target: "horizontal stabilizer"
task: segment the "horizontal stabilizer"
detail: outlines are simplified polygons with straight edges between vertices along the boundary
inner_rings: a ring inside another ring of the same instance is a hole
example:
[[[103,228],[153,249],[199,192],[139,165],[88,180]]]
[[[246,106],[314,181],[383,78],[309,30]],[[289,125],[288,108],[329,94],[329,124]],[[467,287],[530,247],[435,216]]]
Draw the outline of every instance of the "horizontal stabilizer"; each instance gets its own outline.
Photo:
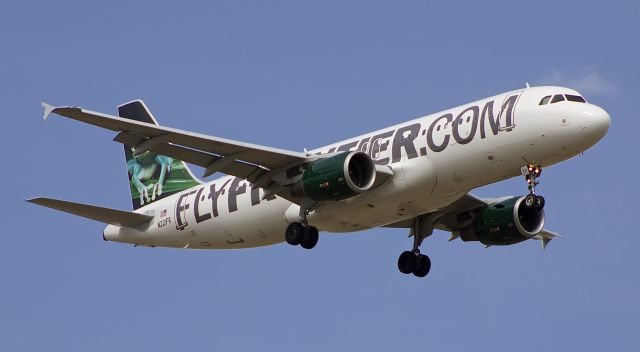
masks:
[[[72,214],[90,219],[108,224],[119,226],[135,226],[147,223],[153,219],[153,216],[131,212],[73,202],[41,197],[26,200],[31,203],[54,209]]]

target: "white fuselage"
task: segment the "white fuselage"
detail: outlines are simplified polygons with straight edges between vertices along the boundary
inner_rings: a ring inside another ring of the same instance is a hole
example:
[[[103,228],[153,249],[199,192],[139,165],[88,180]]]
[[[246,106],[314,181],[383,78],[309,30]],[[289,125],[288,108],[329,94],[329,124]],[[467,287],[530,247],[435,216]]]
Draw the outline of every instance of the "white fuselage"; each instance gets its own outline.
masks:
[[[560,87],[533,87],[501,94],[356,137],[311,151],[313,155],[358,150],[368,153],[376,163],[390,166],[394,174],[384,184],[347,200],[321,203],[308,215],[308,222],[323,232],[352,232],[380,226],[415,217],[449,205],[472,189],[519,175],[521,166],[532,163],[546,167],[580,154],[601,139],[609,128],[610,120],[606,111],[592,104],[566,101],[552,104],[538,105],[543,96],[559,94],[580,95],[573,90]],[[299,206],[279,197],[261,200],[264,190],[252,189],[248,181],[226,176],[158,201],[136,212],[155,215],[149,227],[139,228],[108,226],[103,233],[106,240],[152,246],[224,249],[255,247],[283,242],[287,223],[299,220]]]

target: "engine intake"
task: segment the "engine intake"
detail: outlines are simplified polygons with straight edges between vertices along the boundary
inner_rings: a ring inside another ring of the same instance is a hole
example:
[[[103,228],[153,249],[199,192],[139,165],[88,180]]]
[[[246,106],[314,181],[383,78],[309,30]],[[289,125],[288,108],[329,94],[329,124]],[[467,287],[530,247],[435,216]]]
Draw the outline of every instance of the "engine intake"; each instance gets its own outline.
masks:
[[[341,200],[347,199],[371,189],[375,181],[376,174],[375,165],[372,159],[366,153],[358,151],[352,151],[339,154],[313,162],[304,172],[301,180],[296,183],[291,189],[291,193],[296,196],[305,196],[317,201]]]
[[[497,203],[492,204],[481,209],[470,226],[461,231],[460,236],[463,241],[479,241],[486,245],[511,245],[531,238],[535,236],[543,229],[544,223],[544,210],[536,207],[527,206],[524,201],[525,197],[512,197]]]

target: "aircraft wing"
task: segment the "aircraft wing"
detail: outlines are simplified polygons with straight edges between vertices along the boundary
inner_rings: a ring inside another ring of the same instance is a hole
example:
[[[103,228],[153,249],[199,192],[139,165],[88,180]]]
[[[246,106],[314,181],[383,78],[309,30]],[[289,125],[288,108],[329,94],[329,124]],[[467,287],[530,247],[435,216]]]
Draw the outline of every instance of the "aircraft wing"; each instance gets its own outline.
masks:
[[[431,215],[439,220],[435,223],[435,228],[445,231],[452,232],[467,225],[460,222],[457,216],[459,214],[479,208],[488,204],[490,204],[470,193],[466,193],[465,195],[448,206],[433,212],[422,215],[420,216]],[[415,219],[408,219],[386,225],[383,227],[398,228],[412,228]]]
[[[444,231],[452,233],[450,240],[456,239],[460,231],[471,224],[473,217],[470,213],[482,207],[490,205],[508,198],[509,197],[499,198],[488,198],[486,199],[480,198],[470,193],[467,193],[459,199],[448,206],[440,209],[431,213],[421,215],[421,217],[426,216],[430,216],[434,221],[434,229],[438,229]],[[531,239],[541,240],[543,250],[545,249],[548,243],[554,238],[562,236],[555,232],[544,229]],[[416,219],[409,219],[383,226],[385,227],[398,228],[406,228],[411,229]]]
[[[292,184],[286,180],[290,176],[280,177],[289,171],[308,163],[324,156],[310,155],[304,153],[264,146],[195,133],[87,110],[79,107],[63,106],[59,108],[42,102],[45,119],[52,113],[114,131],[118,133],[113,141],[135,148],[134,155],[150,151],[205,168],[204,177],[219,172],[245,179],[252,183],[254,188],[266,188],[263,198],[274,194],[301,205],[302,198],[292,195],[287,187]],[[381,184],[393,174],[390,169],[376,165],[376,182],[374,188]]]
[[[303,153],[253,144],[175,129],[87,110],[79,107],[55,107],[42,102],[45,119],[52,113],[114,131],[119,132],[114,141],[136,147],[140,152],[152,150],[157,153],[188,162],[205,168],[205,177],[216,172],[221,172],[254,182],[268,171],[301,164],[307,161],[307,156]]]

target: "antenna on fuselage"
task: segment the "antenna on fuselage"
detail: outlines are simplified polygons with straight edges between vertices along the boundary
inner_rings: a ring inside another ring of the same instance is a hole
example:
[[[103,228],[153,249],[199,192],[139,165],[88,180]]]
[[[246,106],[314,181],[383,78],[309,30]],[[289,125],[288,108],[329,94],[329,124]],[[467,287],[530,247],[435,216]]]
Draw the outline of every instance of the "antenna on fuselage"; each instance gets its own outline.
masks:
[[[525,82],[526,88],[530,88],[530,86],[529,82]]]

